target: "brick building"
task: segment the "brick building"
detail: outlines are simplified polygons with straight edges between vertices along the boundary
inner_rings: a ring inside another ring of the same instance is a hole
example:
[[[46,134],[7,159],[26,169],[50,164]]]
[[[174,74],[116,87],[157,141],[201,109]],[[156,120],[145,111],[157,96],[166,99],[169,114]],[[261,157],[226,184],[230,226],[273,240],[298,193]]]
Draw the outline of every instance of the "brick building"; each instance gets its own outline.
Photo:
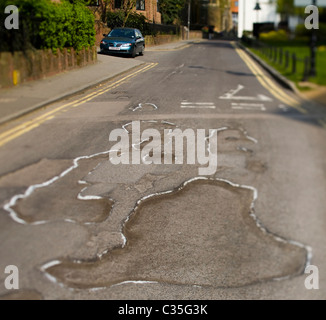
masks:
[[[231,5],[232,19],[234,27],[237,29],[238,25],[238,21],[239,7],[239,1],[237,0],[231,0]]]
[[[214,26],[214,31],[217,32],[227,32],[233,29],[233,25],[231,7],[231,0],[209,0],[208,4],[207,5],[207,24],[211,26]]]
[[[136,4],[135,9],[136,12],[142,14],[151,22],[159,24],[161,23],[161,13],[159,12],[158,1],[159,0],[136,0]],[[121,8],[123,3],[123,0],[115,0],[113,1],[112,2],[112,8],[113,10]]]

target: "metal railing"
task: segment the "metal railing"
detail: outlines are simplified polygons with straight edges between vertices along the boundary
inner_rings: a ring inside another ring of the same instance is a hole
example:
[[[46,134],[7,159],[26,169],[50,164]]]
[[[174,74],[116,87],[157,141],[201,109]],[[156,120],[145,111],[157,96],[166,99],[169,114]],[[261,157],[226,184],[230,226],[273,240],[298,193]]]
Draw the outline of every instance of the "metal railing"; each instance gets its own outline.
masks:
[[[288,70],[290,74],[298,74],[298,63],[303,63],[302,81],[308,80],[310,69],[310,57],[306,56],[303,58],[299,58],[296,53],[291,52],[281,47],[277,47],[260,44],[260,45],[253,48],[257,50],[270,61],[284,68],[284,70]]]

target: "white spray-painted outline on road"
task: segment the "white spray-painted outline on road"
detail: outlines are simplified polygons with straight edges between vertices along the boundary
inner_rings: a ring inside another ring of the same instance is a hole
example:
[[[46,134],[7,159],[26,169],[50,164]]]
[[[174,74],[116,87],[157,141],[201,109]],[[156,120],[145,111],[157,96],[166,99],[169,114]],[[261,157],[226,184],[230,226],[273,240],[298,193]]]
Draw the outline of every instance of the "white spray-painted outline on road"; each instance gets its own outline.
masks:
[[[105,151],[86,156],[81,156],[74,159],[72,165],[58,175],[42,183],[32,185],[27,188],[24,193],[13,196],[3,207],[4,210],[8,212],[12,220],[20,224],[27,225],[40,225],[45,224],[51,222],[51,220],[42,220],[31,222],[29,222],[20,217],[14,209],[12,209],[17,203],[20,200],[25,199],[32,195],[35,190],[50,186],[51,185],[75,169],[79,167],[79,161],[84,160],[91,159],[102,155],[106,155],[112,152],[116,152],[119,150],[114,150],[110,149],[110,150]],[[97,196],[82,196],[82,194],[88,187],[84,187],[77,195],[77,199],[82,200],[96,200],[103,199],[103,197]],[[166,124],[176,126],[175,124],[167,121],[161,120],[161,124]],[[129,132],[125,127],[133,123],[131,122],[123,125],[122,127],[128,134]],[[72,223],[76,223],[77,221],[70,219],[63,219],[63,221]],[[79,180],[77,183],[89,185],[85,180]],[[142,121],[147,122],[157,123],[159,121],[153,120]],[[99,163],[92,171],[101,164]],[[84,224],[90,224],[89,222]]]
[[[78,168],[80,160],[90,159],[98,156],[105,155],[109,154],[111,152],[115,152],[118,150],[110,150],[112,149],[106,151],[97,153],[91,155],[78,157],[73,160],[73,165],[68,168],[58,175],[42,183],[29,186],[23,194],[19,194],[12,197],[3,207],[5,211],[9,212],[9,215],[15,222],[26,225],[39,225],[48,223],[52,220],[43,220],[31,222],[28,222],[22,218],[20,218],[16,211],[11,208],[16,205],[19,200],[28,198],[35,190],[50,186],[55,182],[63,177],[75,169]],[[78,200],[98,200],[103,198],[99,196],[82,196],[82,193],[88,188],[86,187],[81,190],[77,196]],[[249,136],[243,128],[238,129],[244,134],[246,138],[252,141],[256,144],[259,142],[254,138]],[[161,119],[160,123],[178,127],[176,124]],[[223,127],[218,129],[214,129],[212,133],[213,134],[217,132],[229,129],[228,127]],[[121,126],[129,134],[130,132],[126,128],[127,126],[133,124],[130,122]],[[155,120],[144,120],[141,122],[158,123],[160,121]],[[73,223],[77,223],[77,221],[70,219],[63,219],[63,221]],[[78,184],[89,184],[85,181],[79,179]],[[210,146],[208,143],[208,150],[210,153]],[[87,224],[93,224],[91,223],[84,223]],[[99,166],[99,163],[95,168]],[[91,172],[94,171],[94,167]],[[207,136],[206,140],[209,138]]]
[[[134,108],[130,108],[130,111],[131,109],[134,113],[136,110],[141,110],[143,109],[143,105],[148,105],[152,106],[154,110],[157,110],[158,108],[155,104],[151,103],[139,103],[138,106],[137,106]]]
[[[258,197],[258,193],[257,189],[251,186],[237,184],[225,179],[219,178],[195,177],[184,182],[177,188],[148,195],[143,197],[137,201],[135,206],[121,225],[120,233],[123,241],[122,248],[124,248],[127,242],[127,238],[123,233],[124,226],[129,220],[132,214],[135,213],[142,202],[151,198],[177,192],[181,190],[187,185],[192,182],[201,180],[210,181],[218,181],[226,183],[233,187],[246,189],[252,191],[253,195],[253,199],[250,206],[250,212],[249,216],[255,221],[257,227],[265,234],[271,235],[276,241],[293,245],[305,249],[306,253],[306,258],[305,267],[310,265],[312,257],[312,248],[297,241],[285,239],[269,231],[261,222],[255,213],[255,203]],[[51,221],[50,220],[46,220],[29,223],[18,216],[18,215],[12,208],[19,200],[27,198],[36,190],[45,187],[49,186],[75,169],[78,168],[80,160],[90,159],[99,156],[108,154],[114,150],[110,150],[93,154],[88,156],[81,156],[74,159],[72,166],[65,170],[59,175],[52,178],[43,183],[29,186],[24,193],[13,196],[8,203],[3,206],[3,209],[9,212],[9,216],[17,223],[25,225],[40,225]],[[60,282],[53,276],[46,271],[50,267],[61,264],[63,262],[57,259],[48,262],[41,266],[40,270],[44,273],[48,280],[59,285],[73,290],[74,289]],[[154,281],[128,280],[107,287],[91,288],[91,290],[99,290],[109,288],[113,286],[122,285],[128,283],[159,283]],[[96,200],[103,198],[99,196],[83,196],[80,194],[88,188],[84,187],[77,196],[78,199],[85,200],[95,199]],[[245,130],[241,128],[239,130],[243,132],[247,139],[255,143],[259,142],[254,138],[249,136]],[[288,276],[270,279],[272,280],[279,281],[293,277],[293,275],[288,275]],[[212,131],[211,135],[220,131],[230,129],[227,127],[223,127]],[[96,256],[100,259],[110,251],[107,249]],[[69,219],[64,219],[63,221],[74,223],[77,223],[73,220]],[[129,133],[125,127],[132,123],[127,123],[121,127]],[[79,180],[79,184],[89,184],[85,181]],[[75,261],[75,263],[82,263],[82,261]]]
[[[16,211],[11,208],[16,205],[19,200],[28,198],[35,190],[50,186],[51,185],[75,169],[79,167],[79,161],[93,158],[99,156],[108,154],[116,150],[110,150],[93,154],[88,156],[82,156],[78,157],[73,160],[73,165],[71,166],[60,174],[42,183],[29,186],[23,194],[19,194],[12,197],[9,202],[4,205],[3,208],[5,211],[9,212],[9,216],[16,222],[20,224],[27,225],[39,225],[44,224],[50,222],[50,220],[42,220],[29,223],[25,220],[19,217]],[[95,200],[102,199],[102,197],[96,196],[82,196],[81,194],[85,189],[84,187],[83,190],[78,194],[77,198],[83,200],[89,200],[93,199]],[[71,219],[64,219],[64,221],[69,222],[77,222]],[[87,184],[87,182],[80,180],[81,184]]]
[[[311,263],[312,255],[312,248],[297,241],[285,239],[268,230],[262,223],[255,213],[255,203],[258,198],[258,192],[256,188],[251,186],[234,183],[226,179],[220,178],[213,178],[203,177],[195,177],[185,181],[179,187],[164,191],[151,194],[143,197],[137,201],[135,207],[131,210],[129,214],[122,224],[120,231],[124,240],[122,247],[123,249],[128,241],[123,233],[123,230],[126,224],[130,219],[130,218],[137,210],[143,202],[149,199],[160,196],[179,192],[189,184],[195,181],[214,181],[223,182],[235,188],[240,188],[249,190],[252,192],[253,198],[251,203],[249,216],[253,219],[258,229],[264,234],[270,235],[275,241],[296,246],[305,250],[306,252],[306,259],[304,269]],[[42,265],[41,270],[51,282],[55,283],[73,290],[76,290],[61,282],[55,277],[48,273],[46,270],[51,267],[63,263],[59,260],[55,260]],[[136,284],[158,284],[161,282],[155,281],[133,280],[125,280],[121,282],[107,286],[89,288],[86,290],[93,291],[104,290],[113,287],[131,283]],[[289,279],[297,275],[296,273],[281,277],[274,277],[266,281],[279,281]],[[205,286],[193,284],[192,287],[208,287]],[[241,286],[244,287],[251,284],[251,283]],[[79,260],[74,263],[81,263]]]

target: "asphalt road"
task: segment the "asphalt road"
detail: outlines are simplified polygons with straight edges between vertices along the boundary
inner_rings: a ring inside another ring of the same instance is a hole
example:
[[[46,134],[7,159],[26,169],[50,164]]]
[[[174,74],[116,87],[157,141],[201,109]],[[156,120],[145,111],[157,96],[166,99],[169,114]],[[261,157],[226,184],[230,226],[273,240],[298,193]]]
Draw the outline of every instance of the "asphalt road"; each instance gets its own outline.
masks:
[[[0,217],[0,294],[2,298],[81,299],[326,299],[326,199],[326,133],[324,123],[326,111],[281,88],[251,60],[231,43],[220,41],[201,41],[178,50],[163,51],[149,50],[138,59],[146,63],[106,83],[2,126],[2,134],[20,125],[24,133],[0,147],[0,200],[2,205]],[[3,272],[7,265],[16,265],[19,271],[19,291],[10,291],[4,286],[7,274]],[[310,264],[317,267],[319,289],[307,289],[305,269]],[[192,143],[177,146],[169,140],[168,132],[178,130],[193,137]],[[192,151],[196,157],[194,161],[187,157]],[[117,159],[123,159],[127,163],[113,164]],[[172,164],[167,163],[167,155],[171,155]],[[217,165],[212,157],[217,154]],[[201,159],[199,150],[205,150]],[[124,58],[116,57],[117,63]]]

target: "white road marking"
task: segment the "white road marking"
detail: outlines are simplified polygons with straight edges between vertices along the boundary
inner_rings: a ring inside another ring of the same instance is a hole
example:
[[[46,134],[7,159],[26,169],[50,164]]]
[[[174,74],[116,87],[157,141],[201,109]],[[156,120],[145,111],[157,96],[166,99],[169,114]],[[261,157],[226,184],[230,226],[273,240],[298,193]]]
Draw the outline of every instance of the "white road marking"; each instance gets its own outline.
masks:
[[[187,106],[181,105],[181,108],[185,108],[196,109],[214,109],[217,107],[215,106],[199,106],[191,105]]]
[[[273,101],[271,98],[266,96],[262,94],[257,94],[257,96],[235,96],[235,94],[236,94],[243,89],[244,89],[244,86],[240,85],[237,85],[239,86],[235,89],[231,89],[228,93],[226,93],[218,98],[220,99],[229,100],[240,100],[259,101]]]
[[[214,103],[208,102],[194,102],[196,103],[192,102],[181,102],[182,105],[214,105]]]
[[[264,104],[257,104],[251,103],[253,104],[247,103],[232,103],[232,109],[236,109],[243,110],[241,109],[248,110],[254,110],[258,109],[262,111],[266,111]]]
[[[217,107],[211,102],[194,102],[182,101],[180,107],[182,108],[199,109],[214,109]]]

